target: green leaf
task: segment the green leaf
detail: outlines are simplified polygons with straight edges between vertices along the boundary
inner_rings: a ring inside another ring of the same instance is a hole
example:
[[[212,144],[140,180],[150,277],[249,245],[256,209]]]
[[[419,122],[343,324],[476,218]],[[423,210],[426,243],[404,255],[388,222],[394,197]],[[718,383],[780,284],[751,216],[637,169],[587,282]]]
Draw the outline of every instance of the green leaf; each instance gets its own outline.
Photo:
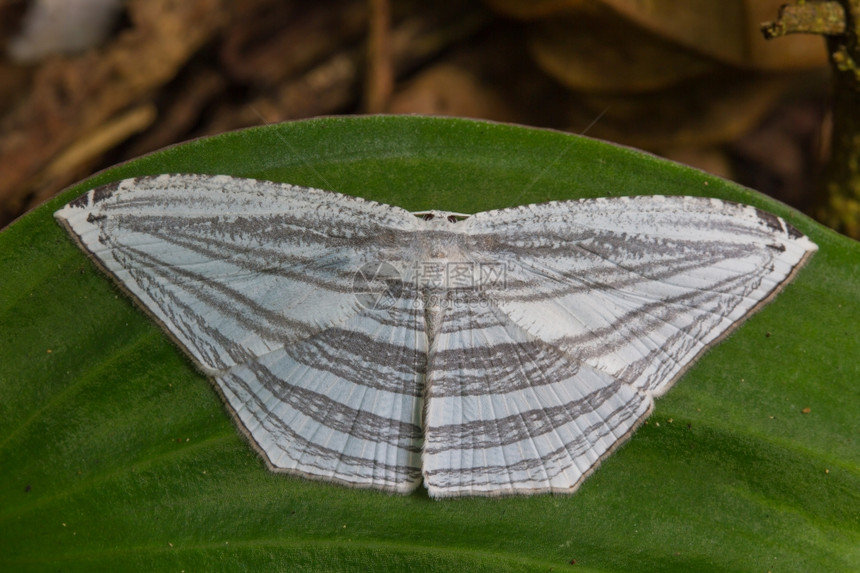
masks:
[[[0,235],[0,571],[281,569],[285,570],[562,571],[575,559],[577,571],[847,571],[860,569],[860,336],[860,246],[767,197],[703,173],[624,148],[556,132],[462,120],[409,117],[322,118],[243,131],[177,146],[104,171],[30,213]],[[271,474],[235,428],[212,387],[160,330],[97,270],[51,218],[54,210],[91,187],[129,176],[170,172],[220,173],[290,182],[364,196],[413,210],[438,209],[465,212],[564,198],[658,193],[714,196],[752,204],[785,217],[819,244],[820,250],[778,298],[703,358],[658,404],[652,418],[572,496],[431,501],[424,492],[395,496]]]

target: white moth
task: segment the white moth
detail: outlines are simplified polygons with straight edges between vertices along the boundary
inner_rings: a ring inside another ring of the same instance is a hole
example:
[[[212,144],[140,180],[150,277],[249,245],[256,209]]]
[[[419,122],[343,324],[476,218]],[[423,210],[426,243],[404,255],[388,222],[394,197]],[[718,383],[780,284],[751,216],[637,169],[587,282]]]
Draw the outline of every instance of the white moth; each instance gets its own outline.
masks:
[[[649,196],[562,201],[465,215],[437,212],[413,214],[396,207],[326,191],[262,181],[205,175],[163,175],[125,180],[90,191],[54,214],[86,252],[168,332],[201,370],[211,376],[239,426],[273,470],[360,487],[407,493],[423,482],[433,497],[571,492],[648,417],[654,403],[701,354],[777,294],[818,247],[780,218],[755,208],[710,198]]]

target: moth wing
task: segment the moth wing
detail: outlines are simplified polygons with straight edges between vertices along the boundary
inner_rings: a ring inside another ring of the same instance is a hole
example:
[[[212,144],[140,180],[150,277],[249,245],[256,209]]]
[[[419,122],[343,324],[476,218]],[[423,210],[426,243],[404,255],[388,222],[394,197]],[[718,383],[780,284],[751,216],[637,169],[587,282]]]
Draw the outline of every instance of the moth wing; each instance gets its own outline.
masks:
[[[379,271],[381,261],[395,262],[412,257],[409,238],[416,218],[404,210],[330,192],[268,182],[208,175],[165,175],[121,181],[89,192],[54,214],[86,252],[159,323],[202,370],[212,376],[238,422],[273,469],[357,485],[407,492],[419,481],[422,397],[426,347],[422,312],[407,278]]]
[[[818,247],[779,217],[753,207],[710,198],[647,196],[592,199],[542,204],[477,214],[465,222],[470,256],[477,261],[491,261],[505,264],[504,280],[485,286],[484,291],[512,321],[535,337],[561,349],[579,363],[586,364],[656,397],[662,395],[697,357],[778,294]]]
[[[480,213],[463,222],[462,258],[472,264],[475,280],[471,289],[451,290],[430,347],[424,476],[432,496],[491,495],[545,491],[573,491],[604,457],[624,441],[649,412],[656,397],[664,393],[698,356],[771,298],[786,284],[817,246],[778,217],[751,207],[716,200],[690,197],[638,197],[561,202]]]
[[[442,313],[431,350],[427,382],[427,414],[424,453],[424,481],[432,497],[450,497],[466,495],[499,495],[574,491],[605,456],[626,438],[647,415],[652,405],[651,398],[610,376],[575,361],[563,351],[530,335],[488,300],[459,301],[451,294]]]

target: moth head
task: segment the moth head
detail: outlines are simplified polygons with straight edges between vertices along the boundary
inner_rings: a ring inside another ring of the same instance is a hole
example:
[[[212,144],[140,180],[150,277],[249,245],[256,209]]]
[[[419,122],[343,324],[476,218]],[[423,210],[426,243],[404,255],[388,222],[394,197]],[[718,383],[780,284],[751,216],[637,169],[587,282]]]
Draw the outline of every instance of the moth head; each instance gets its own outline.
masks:
[[[432,228],[445,228],[464,220],[471,216],[467,214],[435,210],[422,211],[412,213],[429,224],[427,225]]]

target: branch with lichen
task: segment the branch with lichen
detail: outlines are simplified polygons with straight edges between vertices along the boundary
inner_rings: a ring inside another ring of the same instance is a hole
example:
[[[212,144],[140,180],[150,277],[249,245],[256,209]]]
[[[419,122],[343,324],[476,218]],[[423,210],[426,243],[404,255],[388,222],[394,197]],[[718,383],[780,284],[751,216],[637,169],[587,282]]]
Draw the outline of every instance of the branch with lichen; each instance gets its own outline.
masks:
[[[762,30],[766,38],[770,39],[793,33],[813,33],[825,36],[833,72],[833,130],[830,156],[824,175],[821,199],[815,214],[822,222],[855,238],[860,239],[860,0],[799,1],[795,4],[783,6],[776,21],[763,24]]]

